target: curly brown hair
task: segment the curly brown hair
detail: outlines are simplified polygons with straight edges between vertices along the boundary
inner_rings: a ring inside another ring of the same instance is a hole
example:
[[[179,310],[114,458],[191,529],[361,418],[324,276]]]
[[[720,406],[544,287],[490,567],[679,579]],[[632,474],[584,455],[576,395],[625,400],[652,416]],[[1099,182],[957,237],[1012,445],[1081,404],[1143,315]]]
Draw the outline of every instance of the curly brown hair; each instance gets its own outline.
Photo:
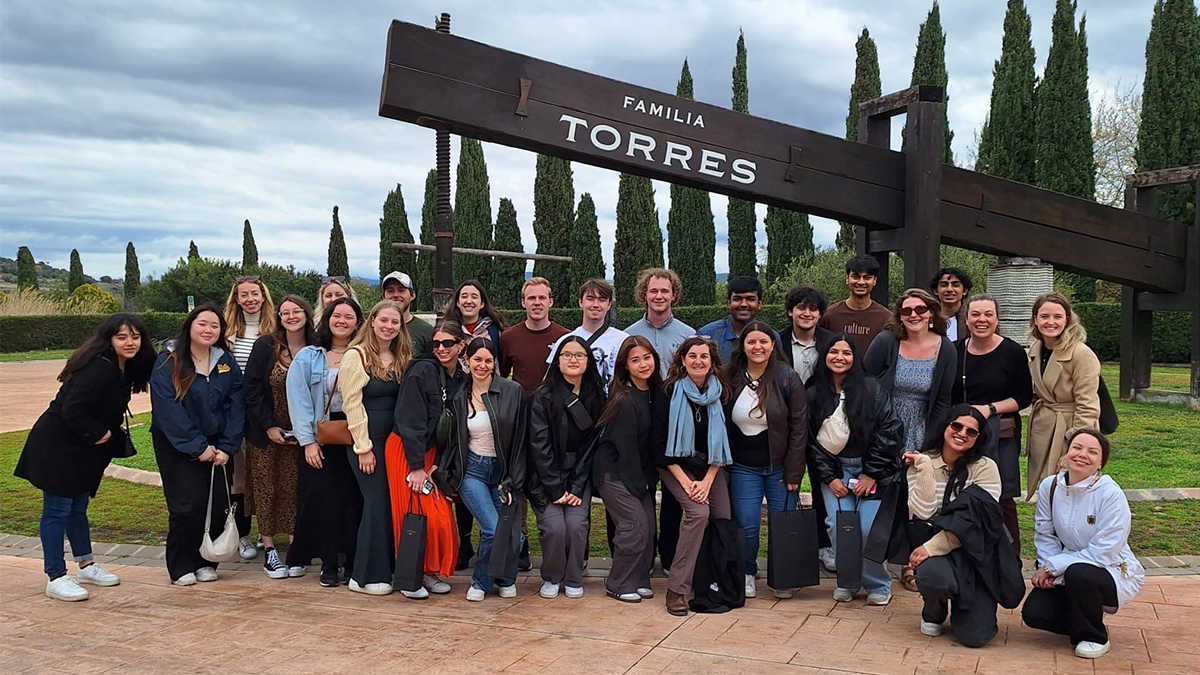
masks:
[[[643,307],[647,307],[646,296],[650,280],[656,278],[663,278],[668,280],[671,285],[674,299],[672,305],[678,302],[682,294],[682,280],[676,272],[663,268],[647,268],[640,273],[636,282],[634,292],[637,303]]]

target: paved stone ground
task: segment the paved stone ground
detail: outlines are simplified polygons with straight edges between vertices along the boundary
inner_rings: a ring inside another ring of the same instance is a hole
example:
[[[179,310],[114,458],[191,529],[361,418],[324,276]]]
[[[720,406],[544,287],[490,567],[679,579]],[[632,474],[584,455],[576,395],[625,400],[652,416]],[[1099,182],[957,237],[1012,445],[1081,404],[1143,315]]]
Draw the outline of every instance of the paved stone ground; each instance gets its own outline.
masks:
[[[65,360],[0,363],[0,432],[29,429],[55,396],[59,387],[56,377],[65,364]],[[130,410],[135,414],[150,410],[149,394],[135,394],[130,404]]]

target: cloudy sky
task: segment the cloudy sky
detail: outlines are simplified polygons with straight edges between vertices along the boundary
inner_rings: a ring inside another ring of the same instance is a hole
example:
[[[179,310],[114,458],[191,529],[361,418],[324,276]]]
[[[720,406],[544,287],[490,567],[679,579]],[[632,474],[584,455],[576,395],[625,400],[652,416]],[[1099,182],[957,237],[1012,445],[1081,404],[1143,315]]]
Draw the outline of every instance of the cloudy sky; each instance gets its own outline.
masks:
[[[865,25],[879,46],[884,93],[909,85],[918,26],[930,8],[930,0],[660,0],[599,0],[580,10],[574,2],[512,0],[502,3],[465,0],[230,2],[214,0],[4,0],[0,8],[0,255],[14,257],[19,245],[29,245],[37,259],[66,268],[71,248],[79,248],[88,274],[123,276],[125,242],[136,245],[143,274],[164,272],[196,241],[202,255],[240,259],[242,220],[251,219],[263,261],[324,270],[332,205],[339,205],[353,274],[372,277],[377,270],[378,222],[388,190],[402,184],[412,229],[418,232],[424,177],[434,160],[434,132],[377,117],[387,29],[392,18],[430,25],[438,11],[451,11],[454,34],[658,90],[673,92],[684,57],[690,61],[698,101],[730,105],[731,71],[739,27],[747,34],[751,114],[842,136],[857,35]],[[999,57],[1005,3],[1001,0],[954,0],[942,4],[955,156],[964,162],[987,111],[994,60]],[[1078,0],[1087,17],[1093,99],[1120,84],[1140,83],[1153,0]],[[527,251],[535,247],[531,224],[535,154],[486,144],[493,209],[502,196],[514,199]],[[590,192],[595,200],[610,274],[618,174],[575,164],[575,193]],[[1028,0],[1040,74],[1049,46],[1053,0]],[[714,195],[718,271],[726,270],[725,197]],[[837,224],[815,218],[817,244],[832,243]],[[655,189],[664,229],[669,202],[666,183]]]

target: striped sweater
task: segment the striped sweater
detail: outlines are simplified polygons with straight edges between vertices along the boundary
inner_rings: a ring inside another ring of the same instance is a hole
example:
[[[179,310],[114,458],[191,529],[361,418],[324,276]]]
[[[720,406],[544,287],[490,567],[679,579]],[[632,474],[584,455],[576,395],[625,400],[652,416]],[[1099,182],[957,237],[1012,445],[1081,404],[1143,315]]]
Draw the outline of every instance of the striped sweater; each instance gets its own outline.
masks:
[[[908,502],[910,517],[928,520],[937,515],[942,505],[951,470],[940,455],[921,453],[907,472],[908,490]],[[969,465],[965,487],[976,484],[998,500],[1001,493],[1001,481],[997,465],[991,458],[983,457]],[[955,534],[942,530],[923,545],[930,556],[945,555],[962,545]]]
[[[244,313],[245,325],[244,335],[240,337],[233,337],[229,341],[234,358],[240,369],[244,372],[254,344],[259,336],[260,314],[250,314]]]

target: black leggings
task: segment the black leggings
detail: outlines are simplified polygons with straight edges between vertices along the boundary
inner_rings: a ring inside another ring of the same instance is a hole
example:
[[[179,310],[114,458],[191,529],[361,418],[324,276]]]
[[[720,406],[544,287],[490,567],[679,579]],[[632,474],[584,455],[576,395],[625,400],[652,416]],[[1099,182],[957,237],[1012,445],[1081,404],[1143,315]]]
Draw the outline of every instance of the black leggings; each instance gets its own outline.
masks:
[[[1118,606],[1117,591],[1113,577],[1107,570],[1099,566],[1086,563],[1076,563],[1069,566],[1063,575],[1064,583],[1051,589],[1034,588],[1025,600],[1022,612],[1023,622],[1030,627],[1069,636],[1072,645],[1085,641],[1103,644],[1108,642],[1108,634],[1103,622],[1104,608]]]

